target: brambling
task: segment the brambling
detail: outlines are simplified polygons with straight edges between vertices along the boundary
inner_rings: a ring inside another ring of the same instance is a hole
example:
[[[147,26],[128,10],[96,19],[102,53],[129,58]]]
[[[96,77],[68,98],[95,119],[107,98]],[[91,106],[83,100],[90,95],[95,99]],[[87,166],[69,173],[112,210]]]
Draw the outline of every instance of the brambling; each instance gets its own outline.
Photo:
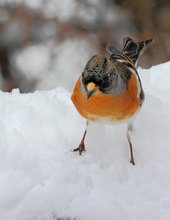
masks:
[[[137,70],[137,62],[140,55],[153,43],[152,39],[147,40],[140,42],[136,42],[126,36],[123,41],[123,48],[121,52],[111,45],[107,45],[106,49],[110,54],[109,59],[102,55],[94,55],[87,63],[84,70],[78,80],[71,97],[72,101],[80,115],[86,119],[86,128],[79,146],[72,151],[78,151],[80,155],[85,151],[85,143],[84,143],[87,132],[87,127],[90,122],[100,122],[117,124],[118,123],[127,123],[127,138],[130,149],[130,163],[135,164],[133,153],[133,149],[130,134],[133,129],[133,123],[135,117],[141,108],[144,101],[144,93],[140,79]]]

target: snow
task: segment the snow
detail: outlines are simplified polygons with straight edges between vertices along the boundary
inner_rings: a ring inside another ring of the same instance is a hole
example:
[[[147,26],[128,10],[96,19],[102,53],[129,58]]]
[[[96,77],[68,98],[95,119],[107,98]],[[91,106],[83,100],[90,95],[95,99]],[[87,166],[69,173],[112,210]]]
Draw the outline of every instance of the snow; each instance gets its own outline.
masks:
[[[170,69],[169,71],[170,62],[166,62],[168,63],[161,64],[156,66],[154,66],[148,70],[143,70],[144,74],[141,76],[145,75],[146,78],[147,76],[146,80],[149,80],[150,83],[148,84],[144,84],[145,90],[150,94],[156,97],[165,102],[169,102],[170,100],[170,99],[169,95],[167,95],[170,89]],[[152,74],[148,74],[148,72],[150,73]]]
[[[10,93],[0,93],[0,113],[1,117],[0,128],[0,220],[62,220],[66,219],[87,220],[102,220],[106,219],[125,220],[153,220],[170,220],[170,162],[169,158],[170,152],[169,136],[170,132],[170,76],[169,72],[170,62],[155,66],[147,70],[138,68],[146,95],[145,103],[136,120],[135,129],[131,136],[134,148],[136,166],[132,166],[129,162],[129,149],[126,137],[126,125],[115,126],[105,125],[107,126],[91,125],[88,131],[86,140],[87,152],[80,156],[70,151],[79,144],[85,125],[84,121],[76,111],[70,99],[71,92],[67,89],[60,87],[50,91],[37,91],[31,94],[20,94],[19,90],[14,90]]]

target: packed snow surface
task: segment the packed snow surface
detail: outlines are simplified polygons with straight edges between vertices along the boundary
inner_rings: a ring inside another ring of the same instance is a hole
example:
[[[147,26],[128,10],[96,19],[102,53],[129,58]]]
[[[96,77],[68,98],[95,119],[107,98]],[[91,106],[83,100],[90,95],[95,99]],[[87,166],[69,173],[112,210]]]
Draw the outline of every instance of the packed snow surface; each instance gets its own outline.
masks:
[[[146,96],[144,105],[135,122],[135,128],[131,136],[134,148],[136,166],[132,166],[129,162],[129,148],[126,136],[126,125],[91,125],[88,130],[86,142],[87,151],[81,156],[70,150],[78,146],[83,134],[85,123],[74,107],[70,99],[71,92],[60,87],[50,91],[37,91],[32,94],[20,94],[17,89],[10,93],[0,93],[0,113],[1,117],[0,124],[0,220],[55,220],[59,219],[94,220],[170,220],[170,214],[170,61],[146,70],[139,68],[139,72]]]

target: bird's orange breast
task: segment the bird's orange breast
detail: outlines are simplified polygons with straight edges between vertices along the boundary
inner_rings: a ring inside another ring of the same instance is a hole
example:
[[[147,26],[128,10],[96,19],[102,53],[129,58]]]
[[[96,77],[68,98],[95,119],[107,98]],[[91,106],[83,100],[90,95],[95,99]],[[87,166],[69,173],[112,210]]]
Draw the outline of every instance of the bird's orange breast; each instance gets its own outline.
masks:
[[[130,79],[128,83],[128,87],[126,91],[121,94],[116,95],[99,93],[93,95],[88,99],[87,100],[87,95],[85,91],[82,90],[81,86],[80,77],[78,80],[76,84],[72,95],[71,98],[78,112],[85,118],[90,121],[95,121],[105,119],[107,119],[114,122],[119,122],[127,119],[134,115],[139,108],[140,104],[140,100],[137,96],[138,92],[137,77],[132,74]]]

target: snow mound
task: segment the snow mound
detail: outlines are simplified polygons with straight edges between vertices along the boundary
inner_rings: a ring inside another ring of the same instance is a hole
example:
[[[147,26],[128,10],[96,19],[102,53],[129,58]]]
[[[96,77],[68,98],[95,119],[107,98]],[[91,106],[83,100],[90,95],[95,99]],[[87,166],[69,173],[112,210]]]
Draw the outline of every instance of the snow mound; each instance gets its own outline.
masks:
[[[1,133],[0,138],[0,220],[64,220],[68,219],[85,220],[98,220],[111,219],[120,220],[124,219],[128,220],[153,220],[170,220],[170,162],[169,158],[170,152],[169,136],[170,130],[170,62],[153,67],[148,70],[139,69],[141,78],[146,95],[145,103],[136,120],[135,129],[131,136],[134,147],[136,165],[132,166],[129,162],[129,149],[126,137],[126,126],[103,126],[90,125],[86,140],[87,152],[80,156],[70,151],[79,144],[85,125],[84,120],[79,116],[70,100],[70,92],[62,88],[49,91],[37,91],[32,94],[20,94],[17,89],[10,93],[0,93],[0,113],[1,117],[0,126]]]

